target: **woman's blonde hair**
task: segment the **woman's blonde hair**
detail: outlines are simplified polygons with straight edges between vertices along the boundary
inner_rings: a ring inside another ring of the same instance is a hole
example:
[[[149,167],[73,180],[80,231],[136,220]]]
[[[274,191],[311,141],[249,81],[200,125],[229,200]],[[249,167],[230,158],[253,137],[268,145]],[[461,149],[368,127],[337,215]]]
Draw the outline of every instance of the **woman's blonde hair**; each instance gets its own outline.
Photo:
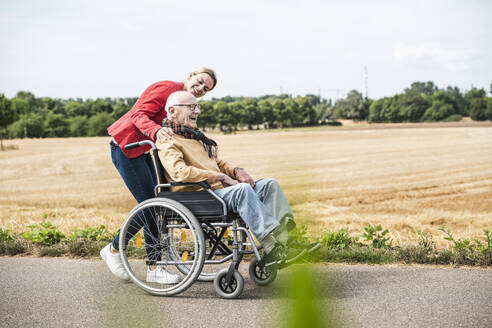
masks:
[[[214,83],[212,87],[209,91],[213,89],[216,85],[217,84],[217,80],[215,71],[209,68],[203,67],[200,68],[192,72],[191,74],[194,75],[202,73],[205,73],[209,75],[212,79]]]

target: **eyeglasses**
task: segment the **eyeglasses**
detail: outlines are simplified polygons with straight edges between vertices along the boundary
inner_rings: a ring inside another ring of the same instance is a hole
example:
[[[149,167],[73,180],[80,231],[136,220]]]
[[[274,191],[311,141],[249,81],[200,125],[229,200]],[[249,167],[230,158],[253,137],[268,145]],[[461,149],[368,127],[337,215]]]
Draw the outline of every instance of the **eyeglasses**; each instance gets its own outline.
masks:
[[[172,106],[187,106],[192,111],[196,110],[196,109],[200,110],[201,108],[200,104],[175,104]]]

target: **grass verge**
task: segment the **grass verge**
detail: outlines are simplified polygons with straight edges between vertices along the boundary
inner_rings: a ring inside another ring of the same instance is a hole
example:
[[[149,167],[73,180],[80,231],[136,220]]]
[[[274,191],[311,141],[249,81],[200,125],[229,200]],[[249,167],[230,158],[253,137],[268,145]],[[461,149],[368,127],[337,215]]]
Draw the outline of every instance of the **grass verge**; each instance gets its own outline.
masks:
[[[320,240],[310,240],[307,236],[307,228],[304,224],[289,233],[289,246],[295,247],[314,242],[321,242],[321,249],[306,260],[313,262],[353,263],[380,264],[399,263],[436,264],[447,265],[492,266],[492,234],[488,228],[484,230],[484,238],[475,240],[455,238],[449,229],[442,228],[438,229],[445,240],[449,241],[449,247],[438,249],[434,242],[434,236],[427,232],[418,232],[418,239],[415,244],[403,246],[392,246],[392,241],[388,236],[388,230],[379,225],[368,225],[362,235],[351,235],[347,228],[336,231],[327,231]],[[61,256],[80,257],[98,257],[101,249],[114,238],[115,233],[108,232],[104,226],[96,228],[77,229],[67,236],[60,233],[57,228],[47,221],[30,226],[30,231],[19,234],[13,234],[8,230],[0,229],[0,254],[9,256],[24,255],[57,257]],[[134,247],[128,251],[131,256],[137,258],[145,258],[145,246],[138,249]]]

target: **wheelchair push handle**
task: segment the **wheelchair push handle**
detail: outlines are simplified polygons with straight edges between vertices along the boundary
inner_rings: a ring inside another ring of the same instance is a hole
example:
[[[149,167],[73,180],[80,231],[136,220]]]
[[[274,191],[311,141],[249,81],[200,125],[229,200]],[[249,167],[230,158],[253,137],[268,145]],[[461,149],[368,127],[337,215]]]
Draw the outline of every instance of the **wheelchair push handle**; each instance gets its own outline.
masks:
[[[128,150],[146,145],[147,145],[151,146],[153,150],[157,150],[156,149],[155,143],[150,140],[143,140],[145,141],[141,141],[133,143],[128,144],[123,147],[127,150]]]

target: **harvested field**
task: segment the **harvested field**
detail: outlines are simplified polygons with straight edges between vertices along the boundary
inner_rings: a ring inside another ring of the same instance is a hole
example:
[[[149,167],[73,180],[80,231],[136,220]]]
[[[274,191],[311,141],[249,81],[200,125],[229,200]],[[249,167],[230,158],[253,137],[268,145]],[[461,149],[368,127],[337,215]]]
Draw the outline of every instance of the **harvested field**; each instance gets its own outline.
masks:
[[[479,237],[485,227],[492,228],[492,124],[468,122],[462,125],[456,123],[361,126],[336,128],[293,129],[284,131],[262,131],[232,135],[209,134],[220,144],[220,157],[247,169],[254,178],[269,176],[279,180],[291,204],[298,223],[307,223],[311,236],[321,236],[324,231],[348,227],[351,232],[360,233],[367,224],[380,224],[389,229],[396,244],[415,242],[417,230],[430,231],[435,237],[443,235],[436,229],[444,225],[460,237]],[[136,204],[112,164],[109,153],[109,137],[87,138],[13,140],[3,141],[7,145],[17,145],[20,149],[0,152],[0,227],[20,232],[28,225],[46,218],[66,232],[79,228],[104,224],[111,230],[117,230],[128,212]],[[440,237],[435,241],[441,245],[444,240]]]

